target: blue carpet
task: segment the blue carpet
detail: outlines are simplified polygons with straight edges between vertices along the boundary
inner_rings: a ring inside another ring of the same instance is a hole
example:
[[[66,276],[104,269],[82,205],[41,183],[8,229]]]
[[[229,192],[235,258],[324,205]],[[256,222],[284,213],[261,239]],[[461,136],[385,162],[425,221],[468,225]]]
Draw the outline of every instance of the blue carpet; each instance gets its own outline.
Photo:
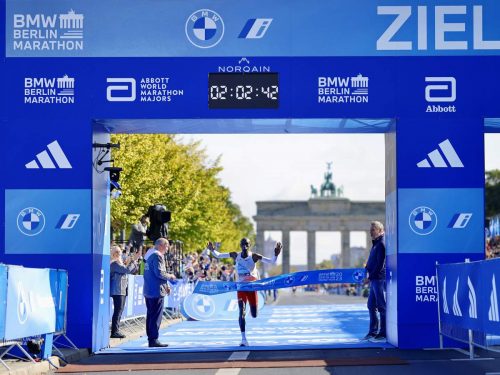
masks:
[[[249,350],[278,350],[344,348],[386,347],[393,347],[385,342],[370,342],[361,340],[368,330],[369,320],[366,304],[344,304],[340,305],[265,306],[260,312],[257,318],[247,317],[246,334],[250,347],[238,347],[241,338],[237,320],[199,321],[185,321],[170,326],[160,332],[160,341],[168,343],[169,348],[148,348],[146,337],[124,343],[120,346],[103,350],[100,354],[113,353],[123,353],[153,351],[170,352],[195,352]]]

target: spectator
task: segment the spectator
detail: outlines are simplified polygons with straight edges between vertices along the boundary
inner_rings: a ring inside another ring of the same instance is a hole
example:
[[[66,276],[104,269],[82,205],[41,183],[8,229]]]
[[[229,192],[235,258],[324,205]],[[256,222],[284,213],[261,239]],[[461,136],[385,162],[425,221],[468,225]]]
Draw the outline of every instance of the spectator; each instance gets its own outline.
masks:
[[[118,246],[114,245],[111,249],[110,280],[110,294],[113,300],[114,312],[113,311],[111,330],[111,338],[125,338],[126,336],[120,332],[119,327],[120,322],[128,293],[128,275],[137,271],[138,267],[137,260],[140,255],[139,253],[135,253],[132,258],[128,258],[124,263],[122,256],[122,249]]]

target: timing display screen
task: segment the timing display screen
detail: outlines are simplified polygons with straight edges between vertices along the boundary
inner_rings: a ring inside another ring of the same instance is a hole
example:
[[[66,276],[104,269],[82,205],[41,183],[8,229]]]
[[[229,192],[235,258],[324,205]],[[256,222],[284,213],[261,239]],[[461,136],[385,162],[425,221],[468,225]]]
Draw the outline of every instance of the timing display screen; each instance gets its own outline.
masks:
[[[276,109],[279,105],[279,96],[278,73],[209,73],[208,86],[208,101],[209,109]]]

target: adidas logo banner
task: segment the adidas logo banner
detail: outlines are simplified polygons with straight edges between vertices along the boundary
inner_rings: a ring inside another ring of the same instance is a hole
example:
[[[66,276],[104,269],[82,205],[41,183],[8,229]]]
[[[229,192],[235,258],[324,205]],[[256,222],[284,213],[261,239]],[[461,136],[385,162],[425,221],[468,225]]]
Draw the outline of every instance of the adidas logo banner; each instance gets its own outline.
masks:
[[[73,169],[63,150],[57,140],[55,140],[46,146],[46,149],[38,153],[35,158],[26,164],[24,165],[28,169]]]
[[[428,153],[426,158],[417,163],[417,168],[463,168],[464,166],[460,158],[452,144],[449,139],[447,139],[440,143],[437,148]]]
[[[491,260],[463,263],[443,264],[437,266],[438,288],[440,308],[440,321],[448,326],[475,330],[489,334],[500,334],[500,308],[498,294],[500,287],[500,258]]]

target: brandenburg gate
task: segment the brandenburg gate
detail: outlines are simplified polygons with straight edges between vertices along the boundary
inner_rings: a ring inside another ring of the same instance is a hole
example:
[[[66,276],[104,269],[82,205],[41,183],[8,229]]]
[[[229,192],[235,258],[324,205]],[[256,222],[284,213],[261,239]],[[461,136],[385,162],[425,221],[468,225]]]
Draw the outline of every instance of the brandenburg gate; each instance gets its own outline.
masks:
[[[283,248],[282,259],[282,273],[290,273],[290,231],[307,231],[307,270],[314,270],[316,265],[316,231],[341,232],[341,267],[346,268],[351,267],[349,254],[350,244],[350,231],[365,232],[367,240],[366,247],[371,249],[370,222],[376,220],[385,223],[385,202],[375,201],[353,201],[339,196],[339,192],[331,181],[330,162],[325,176],[325,181],[321,188],[321,196],[317,197],[317,190],[311,185],[312,197],[306,201],[265,201],[257,202],[257,213],[254,217],[256,224],[256,249],[264,249],[264,237],[265,231],[281,231]],[[324,190],[324,186],[330,186],[330,195]]]

